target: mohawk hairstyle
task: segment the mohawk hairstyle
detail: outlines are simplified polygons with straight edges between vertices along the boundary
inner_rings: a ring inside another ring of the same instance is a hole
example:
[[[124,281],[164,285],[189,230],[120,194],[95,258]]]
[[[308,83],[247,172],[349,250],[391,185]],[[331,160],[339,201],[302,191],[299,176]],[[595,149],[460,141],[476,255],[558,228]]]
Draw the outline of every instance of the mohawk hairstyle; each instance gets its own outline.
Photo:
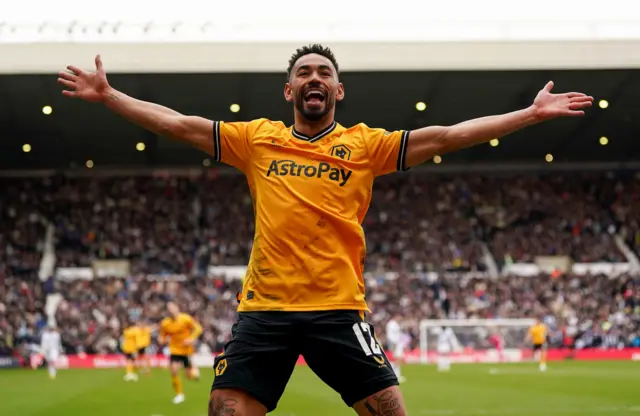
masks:
[[[304,46],[297,49],[295,53],[291,56],[287,70],[287,81],[290,79],[291,73],[294,66],[297,61],[302,57],[311,54],[317,54],[322,56],[326,58],[331,61],[339,75],[339,67],[335,57],[331,49],[320,44],[311,44],[313,45]]]

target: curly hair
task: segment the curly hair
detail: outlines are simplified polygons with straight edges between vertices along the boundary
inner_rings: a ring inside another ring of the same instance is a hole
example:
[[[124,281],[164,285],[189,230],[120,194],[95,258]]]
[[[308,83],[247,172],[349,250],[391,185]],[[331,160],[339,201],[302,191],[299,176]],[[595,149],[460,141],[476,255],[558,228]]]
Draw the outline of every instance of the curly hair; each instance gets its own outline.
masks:
[[[328,59],[334,66],[338,74],[339,72],[339,67],[336,59],[331,49],[320,44],[311,44],[313,45],[304,46],[297,49],[295,53],[291,56],[287,70],[287,81],[290,79],[291,73],[294,66],[297,61],[302,57],[311,54],[317,54],[322,56]]]

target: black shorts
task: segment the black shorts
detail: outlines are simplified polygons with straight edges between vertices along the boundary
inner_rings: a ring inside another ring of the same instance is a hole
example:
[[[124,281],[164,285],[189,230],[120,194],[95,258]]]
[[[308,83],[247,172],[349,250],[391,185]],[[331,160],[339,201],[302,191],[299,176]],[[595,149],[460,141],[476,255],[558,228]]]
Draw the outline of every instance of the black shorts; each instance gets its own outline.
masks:
[[[183,355],[172,355],[174,354],[170,355],[170,362],[172,363],[176,362],[182,364],[184,368],[191,368],[192,365],[189,356]]]
[[[146,352],[146,347],[143,347],[138,350],[138,355],[141,356],[145,354]]]
[[[533,344],[532,349],[535,353],[535,351],[539,351],[546,350],[546,343],[541,343],[543,344]]]
[[[225,347],[224,353],[216,358],[214,363],[215,377],[212,389],[232,388],[242,390],[254,397],[266,407],[270,413],[275,408],[301,354],[310,368],[324,382],[340,394],[344,402],[351,407],[357,402],[381,390],[398,384],[397,378],[386,356],[375,338],[373,327],[363,321],[358,311],[324,311],[320,312],[241,312],[232,328],[232,337]]]

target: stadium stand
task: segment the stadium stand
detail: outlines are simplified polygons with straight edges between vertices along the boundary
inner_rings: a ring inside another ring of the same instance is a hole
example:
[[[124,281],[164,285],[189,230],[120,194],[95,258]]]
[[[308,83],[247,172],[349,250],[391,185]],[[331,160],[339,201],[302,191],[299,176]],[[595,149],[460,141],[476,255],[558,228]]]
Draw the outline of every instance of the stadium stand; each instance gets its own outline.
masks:
[[[617,235],[638,253],[638,195],[640,179],[632,175],[605,173],[545,175],[427,175],[418,171],[401,177],[383,177],[377,184],[364,225],[368,238],[367,283],[373,323],[381,325],[400,309],[412,324],[413,346],[417,344],[419,320],[427,318],[516,318],[544,315],[552,327],[551,339],[559,346],[567,345],[563,333],[570,326],[580,347],[602,347],[605,332],[608,346],[640,344],[640,280],[634,274],[579,276],[570,272],[563,275],[543,273],[528,277],[504,275],[494,279],[463,274],[467,272],[485,273],[488,267],[483,245],[498,265],[531,261],[537,255],[566,255],[580,262],[625,262],[625,257],[614,241]],[[0,353],[25,353],[46,323],[44,308],[46,294],[59,293],[63,297],[55,315],[67,353],[105,353],[117,351],[121,326],[128,315],[144,316],[154,322],[162,316],[164,302],[174,298],[203,324],[202,349],[218,352],[229,337],[241,281],[207,273],[209,266],[247,264],[253,232],[252,206],[243,177],[202,175],[193,177],[56,177],[1,180],[2,191],[9,196],[0,206],[0,234],[3,264],[0,274]],[[55,226],[57,267],[87,267],[96,259],[130,259],[131,277],[79,280],[37,279],[45,231],[48,222]],[[384,278],[388,272],[396,273],[394,279]]]

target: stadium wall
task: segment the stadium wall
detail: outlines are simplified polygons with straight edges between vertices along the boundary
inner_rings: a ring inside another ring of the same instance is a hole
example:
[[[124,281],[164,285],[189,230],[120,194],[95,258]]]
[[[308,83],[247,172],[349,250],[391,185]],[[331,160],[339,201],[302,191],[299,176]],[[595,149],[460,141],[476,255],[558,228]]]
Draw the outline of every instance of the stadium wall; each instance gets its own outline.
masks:
[[[548,361],[574,360],[581,361],[605,361],[609,360],[624,361],[640,361],[640,348],[628,348],[617,350],[608,350],[594,349],[582,350],[552,349],[548,351],[547,357]],[[502,352],[502,356],[496,350],[468,351],[451,354],[452,363],[488,363],[509,362],[514,363],[527,361],[532,359],[532,352],[527,349],[510,349]],[[121,368],[125,366],[125,360],[124,356],[116,354],[106,355],[71,355],[59,357],[58,367],[63,369],[72,368],[94,369]],[[434,364],[438,357],[438,353],[429,353],[427,363],[421,360],[420,352],[416,350],[409,353],[404,356],[405,361],[410,364]],[[192,358],[195,366],[212,368],[216,354],[196,354]],[[151,363],[152,367],[167,368],[169,363],[169,357],[162,355],[152,356]],[[299,356],[298,365],[305,365],[304,359]],[[388,356],[393,359],[392,353],[387,352]]]

